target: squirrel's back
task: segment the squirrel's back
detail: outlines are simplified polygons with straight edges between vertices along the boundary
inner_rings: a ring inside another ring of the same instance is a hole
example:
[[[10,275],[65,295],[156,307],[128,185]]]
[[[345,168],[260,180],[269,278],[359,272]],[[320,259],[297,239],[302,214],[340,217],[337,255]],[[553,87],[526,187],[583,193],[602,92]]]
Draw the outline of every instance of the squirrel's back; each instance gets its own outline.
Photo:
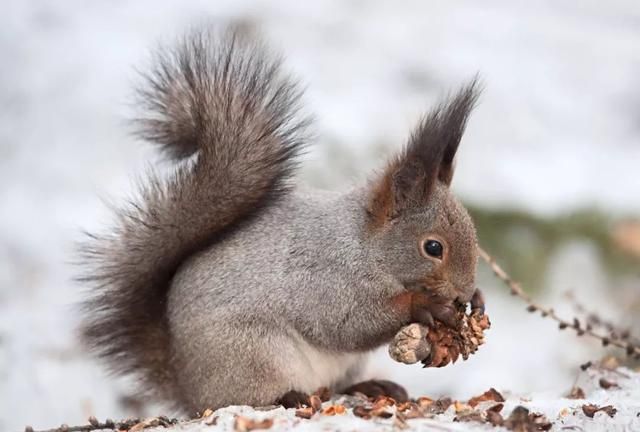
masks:
[[[89,266],[82,279],[92,285],[92,297],[85,303],[86,315],[83,330],[84,338],[97,354],[107,359],[115,372],[135,372],[149,386],[171,399],[172,388],[170,367],[169,334],[166,314],[169,286],[178,268],[189,257],[219,241],[278,201],[288,193],[288,178],[295,166],[295,158],[305,142],[304,129],[307,121],[299,116],[297,105],[299,92],[295,84],[280,71],[280,61],[271,59],[260,46],[246,41],[232,32],[217,36],[207,32],[191,33],[173,50],[162,51],[157,54],[153,70],[145,76],[146,83],[140,91],[140,102],[147,111],[139,120],[141,136],[156,144],[176,162],[175,171],[166,179],[153,174],[139,192],[139,197],[117,213],[117,222],[111,230],[101,235],[91,235],[82,249]]]

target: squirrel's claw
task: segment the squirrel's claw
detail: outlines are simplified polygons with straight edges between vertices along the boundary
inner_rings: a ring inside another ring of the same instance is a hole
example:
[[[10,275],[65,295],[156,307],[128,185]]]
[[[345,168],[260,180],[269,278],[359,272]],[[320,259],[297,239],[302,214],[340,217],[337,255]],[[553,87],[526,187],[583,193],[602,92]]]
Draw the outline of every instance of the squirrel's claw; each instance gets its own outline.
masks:
[[[480,289],[476,289],[476,290],[471,300],[471,305],[472,311],[478,311],[483,315],[485,312],[485,301],[484,296],[481,291]]]
[[[457,315],[457,309],[454,303],[447,298],[436,295],[422,297],[419,301],[415,301],[412,306],[412,321],[420,323],[430,328],[434,328],[436,320],[441,322],[447,326],[454,329],[458,329],[460,324]]]

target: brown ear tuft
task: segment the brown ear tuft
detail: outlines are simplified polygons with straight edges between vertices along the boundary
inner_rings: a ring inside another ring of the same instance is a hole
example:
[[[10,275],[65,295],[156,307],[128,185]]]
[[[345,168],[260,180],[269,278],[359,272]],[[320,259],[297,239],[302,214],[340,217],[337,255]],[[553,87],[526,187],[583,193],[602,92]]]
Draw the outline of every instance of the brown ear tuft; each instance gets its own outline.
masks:
[[[477,77],[448,101],[441,103],[424,118],[410,137],[409,141],[400,154],[389,163],[382,176],[373,187],[368,209],[372,226],[379,227],[408,210],[426,206],[436,181],[449,185],[453,176],[453,162],[470,113],[477,100],[479,93]]]
[[[458,93],[449,103],[446,107],[446,114],[441,119],[445,122],[440,126],[445,132],[447,137],[438,173],[438,179],[449,186],[453,177],[454,167],[454,159],[467,123],[468,117],[476,104],[481,90],[477,75],[471,82],[461,89]]]

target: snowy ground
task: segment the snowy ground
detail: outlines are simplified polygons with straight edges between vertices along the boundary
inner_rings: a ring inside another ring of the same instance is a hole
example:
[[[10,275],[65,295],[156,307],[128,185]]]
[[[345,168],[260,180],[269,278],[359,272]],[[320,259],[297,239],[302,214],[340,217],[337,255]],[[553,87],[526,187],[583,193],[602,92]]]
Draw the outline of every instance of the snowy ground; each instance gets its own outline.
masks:
[[[422,111],[436,98],[479,71],[487,87],[482,102],[472,120],[461,151],[454,187],[465,199],[486,205],[514,205],[537,213],[554,213],[594,204],[615,214],[640,213],[640,90],[637,84],[640,61],[640,3],[618,0],[605,3],[564,0],[523,4],[509,1],[409,2],[357,1],[298,2],[293,0],[248,2],[219,0],[114,2],[70,0],[64,2],[8,1],[0,5],[0,314],[0,430],[18,430],[27,422],[38,428],[83,421],[90,413],[102,417],[124,417],[137,410],[121,398],[136,392],[128,383],[106,377],[100,367],[85,357],[75,338],[80,290],[73,282],[73,246],[81,230],[101,227],[107,216],[99,197],[124,198],[131,190],[131,177],[154,157],[127,134],[126,119],[134,67],[143,66],[150,46],[202,21],[227,22],[232,20],[255,24],[286,57],[290,66],[308,86],[306,101],[317,119],[318,145],[308,157],[304,175],[308,182],[334,188],[366,174],[390,148],[399,146]],[[557,332],[555,325],[522,313],[522,305],[484,278],[493,325],[487,343],[474,359],[442,370],[424,370],[395,364],[381,351],[371,363],[370,375],[390,377],[406,385],[413,394],[465,398],[493,387],[519,395],[536,395],[536,402],[562,395],[571,386],[577,364],[599,355],[598,346]],[[555,256],[542,301],[558,305],[558,311],[568,311],[559,300],[563,291],[573,289],[606,316],[617,321],[625,300],[609,292],[595,251],[585,244],[573,244]]]
[[[388,400],[367,401],[363,398],[336,395],[315,409],[285,409],[281,407],[265,408],[257,410],[246,406],[236,406],[205,412],[199,420],[181,420],[174,426],[152,427],[154,419],[142,420],[135,428],[147,423],[149,431],[231,431],[242,432],[265,429],[307,431],[380,431],[409,429],[414,430],[464,431],[471,430],[491,430],[495,427],[525,432],[538,430],[619,431],[631,431],[640,430],[640,373],[624,368],[608,369],[592,366],[576,374],[574,384],[575,394],[547,392],[522,395],[513,392],[490,390],[484,398],[478,401],[435,400],[423,397],[415,403],[396,404]],[[520,406],[526,409],[524,416],[514,414],[522,412]]]

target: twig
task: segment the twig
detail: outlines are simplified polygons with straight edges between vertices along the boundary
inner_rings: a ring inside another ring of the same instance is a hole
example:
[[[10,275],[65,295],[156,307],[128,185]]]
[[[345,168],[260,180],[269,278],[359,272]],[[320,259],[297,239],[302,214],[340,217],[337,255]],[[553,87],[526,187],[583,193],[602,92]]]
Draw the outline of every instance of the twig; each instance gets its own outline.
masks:
[[[595,331],[589,326],[582,326],[578,318],[574,318],[572,323],[558,316],[552,308],[545,307],[538,304],[527,294],[524,292],[519,283],[514,280],[496,263],[495,259],[480,247],[478,247],[479,255],[489,266],[495,275],[505,283],[510,290],[511,294],[520,298],[528,304],[527,311],[533,313],[539,311],[542,317],[547,317],[557,322],[560,330],[570,328],[574,330],[578,336],[586,335],[600,341],[603,346],[611,345],[625,350],[627,355],[636,359],[640,359],[640,346],[637,346],[627,340],[616,339],[605,336]]]
[[[595,312],[587,310],[578,300],[572,292],[568,291],[566,294],[567,299],[571,302],[575,311],[579,314],[585,317],[586,324],[587,328],[592,327],[597,327],[606,330],[611,338],[626,341],[628,340],[637,345],[638,341],[637,339],[631,335],[631,331],[627,328],[623,328],[619,325],[603,318]]]
[[[38,432],[87,432],[103,430],[120,431],[127,431],[137,425],[139,429],[161,426],[167,427],[171,425],[177,424],[178,420],[162,416],[155,418],[144,420],[136,418],[115,422],[111,419],[107,419],[103,422],[99,422],[94,416],[89,417],[89,424],[74,426],[69,426],[64,424],[57,428],[37,431]],[[25,432],[37,432],[30,426],[25,426]]]

